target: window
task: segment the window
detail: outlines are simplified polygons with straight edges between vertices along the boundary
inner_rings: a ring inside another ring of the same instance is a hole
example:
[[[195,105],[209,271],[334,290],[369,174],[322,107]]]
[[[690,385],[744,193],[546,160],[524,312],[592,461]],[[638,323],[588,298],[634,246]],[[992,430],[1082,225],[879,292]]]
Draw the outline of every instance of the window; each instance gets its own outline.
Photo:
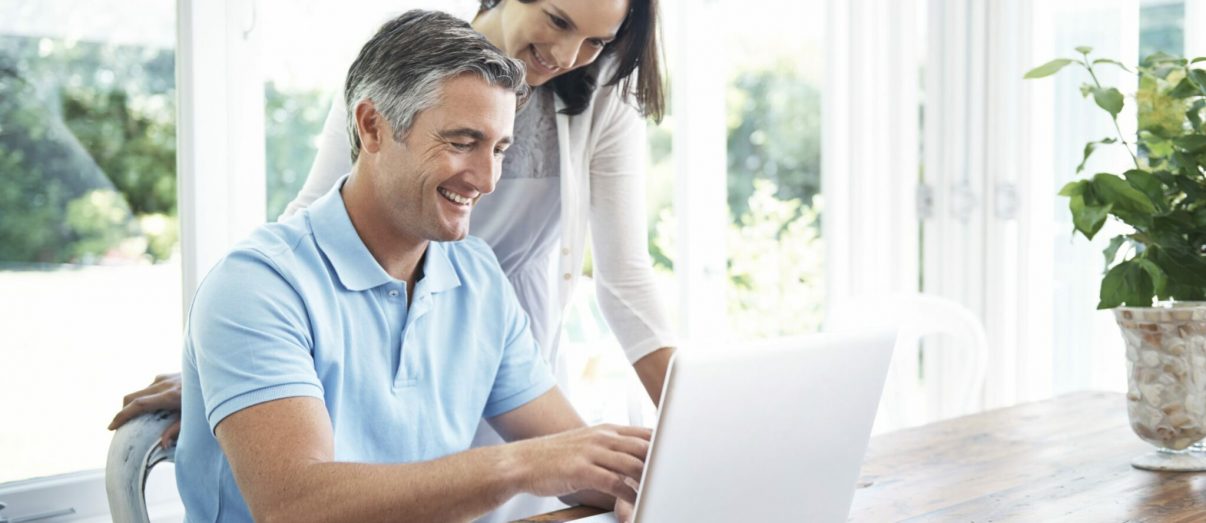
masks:
[[[670,113],[660,125],[649,124],[648,212],[649,248],[665,305],[685,343],[702,343],[717,336],[745,339],[784,336],[818,330],[824,312],[824,252],[820,234],[820,140],[825,2],[725,1],[713,2],[692,1],[662,4],[666,67],[671,87]],[[569,354],[575,404],[588,420],[651,422],[651,406],[595,305],[593,283],[582,281],[566,319],[562,353]]]
[[[105,428],[124,394],[147,383],[155,374],[179,368],[182,325],[181,288],[176,196],[175,79],[175,7],[171,1],[18,0],[0,20],[0,321],[3,325],[0,352],[0,411],[9,430],[0,432],[0,482],[102,467],[111,435]]]

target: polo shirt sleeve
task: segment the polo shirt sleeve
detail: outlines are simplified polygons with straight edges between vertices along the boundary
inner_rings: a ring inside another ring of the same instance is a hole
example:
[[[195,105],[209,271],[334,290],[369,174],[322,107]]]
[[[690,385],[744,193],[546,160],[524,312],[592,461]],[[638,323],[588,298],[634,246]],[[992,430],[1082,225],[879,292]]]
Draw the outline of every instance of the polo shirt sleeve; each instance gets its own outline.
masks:
[[[322,398],[324,393],[313,362],[311,331],[303,300],[277,268],[263,254],[248,250],[236,250],[221,261],[209,274],[199,288],[191,310],[187,338],[196,363],[207,421],[212,432],[225,417],[253,405],[283,398],[303,396]]]
[[[499,275],[502,279],[500,287],[502,295],[502,327],[503,351],[499,369],[483,414],[487,418],[504,414],[537,398],[556,386],[556,381],[531,332],[527,314],[521,307],[512,287],[499,270]]]

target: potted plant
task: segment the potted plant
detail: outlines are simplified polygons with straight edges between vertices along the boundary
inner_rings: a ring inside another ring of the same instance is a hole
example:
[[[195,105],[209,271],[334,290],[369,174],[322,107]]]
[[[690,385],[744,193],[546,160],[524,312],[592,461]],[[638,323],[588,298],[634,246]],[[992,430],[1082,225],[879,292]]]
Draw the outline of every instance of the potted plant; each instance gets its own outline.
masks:
[[[1133,69],[1114,60],[1090,57],[1092,48],[1078,47],[1079,58],[1059,58],[1026,72],[1025,79],[1048,77],[1069,66],[1086,69],[1090,81],[1081,86],[1081,95],[1091,98],[1112,119],[1117,135],[1085,144],[1084,160],[1102,146],[1125,147],[1134,165],[1123,173],[1098,173],[1066,184],[1059,193],[1068,198],[1075,230],[1091,240],[1110,219],[1126,224],[1128,231],[1112,238],[1104,251],[1106,270],[1101,284],[1099,309],[1113,309],[1127,346],[1128,412],[1134,432],[1159,448],[1132,461],[1136,467],[1159,470],[1206,470],[1206,449],[1200,441],[1206,436],[1206,155],[1206,68],[1194,67],[1206,58],[1185,59],[1158,52],[1145,58]],[[1100,84],[1096,69],[1101,67],[1118,67],[1139,77],[1139,86],[1132,99],[1138,118],[1138,134],[1128,140],[1117,124],[1128,99],[1116,88]],[[1086,168],[1083,160],[1077,168],[1078,175]]]

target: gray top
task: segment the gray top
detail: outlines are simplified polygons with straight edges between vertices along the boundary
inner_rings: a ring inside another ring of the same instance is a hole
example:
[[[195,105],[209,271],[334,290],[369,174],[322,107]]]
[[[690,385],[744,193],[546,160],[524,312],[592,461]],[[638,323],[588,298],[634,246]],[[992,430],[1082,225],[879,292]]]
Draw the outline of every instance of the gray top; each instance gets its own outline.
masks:
[[[514,142],[507,152],[503,162],[501,178],[493,193],[482,198],[473,211],[469,233],[486,241],[495,252],[522,305],[531,318],[533,334],[547,357],[556,326],[556,301],[548,278],[549,260],[560,239],[561,225],[560,161],[555,114],[554,94],[550,88],[537,88],[527,105],[517,113],[514,128]]]

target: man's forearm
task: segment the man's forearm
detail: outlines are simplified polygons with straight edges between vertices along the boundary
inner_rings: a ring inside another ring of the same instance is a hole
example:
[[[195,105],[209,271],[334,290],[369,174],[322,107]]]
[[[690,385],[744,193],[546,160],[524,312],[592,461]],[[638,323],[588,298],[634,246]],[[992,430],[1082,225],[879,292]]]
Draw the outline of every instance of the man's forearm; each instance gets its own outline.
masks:
[[[273,496],[277,507],[251,507],[257,520],[299,522],[312,521],[389,522],[469,521],[490,511],[521,491],[522,465],[504,445],[474,449],[427,462],[388,465],[330,462],[299,465],[289,472],[294,479],[280,488],[291,491]]]

